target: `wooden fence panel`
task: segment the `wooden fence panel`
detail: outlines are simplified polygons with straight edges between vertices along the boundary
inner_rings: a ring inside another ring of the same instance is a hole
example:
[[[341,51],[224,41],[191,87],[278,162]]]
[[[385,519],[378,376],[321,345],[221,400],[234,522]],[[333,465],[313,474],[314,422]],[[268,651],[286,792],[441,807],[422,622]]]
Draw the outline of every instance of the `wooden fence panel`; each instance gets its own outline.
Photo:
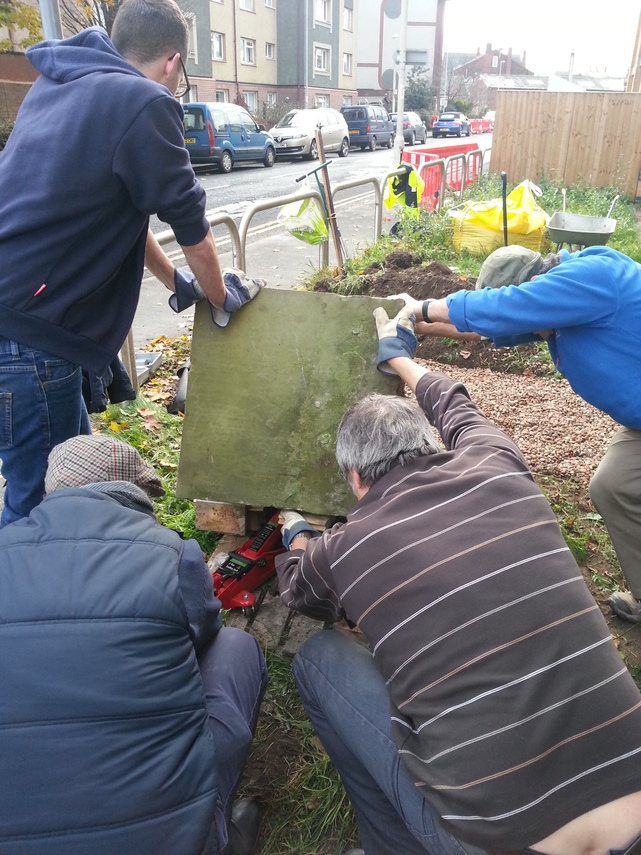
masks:
[[[495,173],[506,171],[511,184],[528,178],[536,182],[541,176],[569,185],[583,178],[595,187],[612,186],[635,197],[641,162],[641,93],[528,92],[500,90],[497,94],[496,113],[490,169]]]

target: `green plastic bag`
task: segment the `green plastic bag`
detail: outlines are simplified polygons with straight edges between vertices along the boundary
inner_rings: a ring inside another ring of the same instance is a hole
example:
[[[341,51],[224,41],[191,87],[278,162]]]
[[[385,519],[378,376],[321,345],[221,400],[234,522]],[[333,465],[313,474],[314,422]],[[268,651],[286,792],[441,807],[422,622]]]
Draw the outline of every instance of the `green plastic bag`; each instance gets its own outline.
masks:
[[[308,198],[298,201],[289,203],[282,207],[276,220],[289,232],[298,239],[313,245],[329,240],[328,230],[318,201],[314,198]]]

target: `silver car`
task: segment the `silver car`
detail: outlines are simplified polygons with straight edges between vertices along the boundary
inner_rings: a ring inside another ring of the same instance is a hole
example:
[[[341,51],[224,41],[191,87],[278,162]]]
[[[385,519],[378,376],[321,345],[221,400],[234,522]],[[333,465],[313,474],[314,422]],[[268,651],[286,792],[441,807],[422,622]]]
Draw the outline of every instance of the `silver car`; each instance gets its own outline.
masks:
[[[350,143],[348,126],[342,114],[331,108],[316,108],[314,109],[295,109],[288,112],[269,132],[273,136],[276,158],[300,156],[305,159],[314,160],[318,158],[317,144],[314,138],[316,129],[320,126],[324,152],[337,152],[340,157],[346,157],[349,152]]]

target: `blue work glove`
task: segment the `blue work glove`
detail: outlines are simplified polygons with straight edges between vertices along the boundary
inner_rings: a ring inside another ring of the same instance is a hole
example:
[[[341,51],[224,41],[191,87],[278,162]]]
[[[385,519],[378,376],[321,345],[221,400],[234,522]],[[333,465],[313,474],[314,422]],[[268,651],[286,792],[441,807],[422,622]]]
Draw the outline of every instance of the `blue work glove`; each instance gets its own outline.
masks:
[[[379,342],[377,361],[377,369],[382,373],[388,375],[397,375],[388,364],[389,359],[396,357],[406,357],[413,358],[417,347],[417,339],[414,333],[414,316],[411,306],[405,305],[394,318],[390,319],[384,308],[380,307],[374,310],[374,314]]]
[[[192,306],[194,303],[206,298],[205,294],[199,285],[193,273],[175,268],[174,273],[174,281],[175,291],[169,298],[168,302],[170,307],[174,312],[179,313]]]
[[[302,531],[309,532],[315,537],[320,536],[320,533],[310,524],[305,519],[302,515],[297,512],[289,510],[284,510],[279,514],[282,521],[281,530],[283,545],[289,550],[292,542]]]
[[[223,271],[223,279],[226,291],[226,296],[222,310],[212,306],[211,313],[213,322],[218,326],[223,328],[227,326],[232,314],[237,311],[240,307],[254,298],[259,291],[266,284],[263,280],[251,278],[242,271],[233,268]]]

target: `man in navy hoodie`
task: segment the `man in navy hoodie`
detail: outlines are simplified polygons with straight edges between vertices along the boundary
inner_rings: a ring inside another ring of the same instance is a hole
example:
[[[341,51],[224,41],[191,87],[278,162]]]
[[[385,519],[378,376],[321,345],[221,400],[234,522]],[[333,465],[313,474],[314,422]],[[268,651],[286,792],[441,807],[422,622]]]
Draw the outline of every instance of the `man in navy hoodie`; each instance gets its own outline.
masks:
[[[182,83],[189,28],[174,0],[126,0],[117,14],[110,41],[103,29],[94,26],[68,39],[41,42],[27,51],[30,62],[41,72],[19,111],[14,129],[0,158],[0,381],[0,459],[7,484],[0,526],[25,516],[43,497],[47,456],[54,445],[90,429],[81,393],[81,368],[99,373],[114,359],[126,338],[137,306],[144,265],[174,294],[172,308],[179,311],[203,296],[210,301],[214,318],[224,319],[257,292],[236,277],[223,278],[211,229],[205,216],[206,194],[194,174],[184,144],[181,106],[174,96]],[[170,225],[195,277],[175,269],[147,228],[152,212]]]

